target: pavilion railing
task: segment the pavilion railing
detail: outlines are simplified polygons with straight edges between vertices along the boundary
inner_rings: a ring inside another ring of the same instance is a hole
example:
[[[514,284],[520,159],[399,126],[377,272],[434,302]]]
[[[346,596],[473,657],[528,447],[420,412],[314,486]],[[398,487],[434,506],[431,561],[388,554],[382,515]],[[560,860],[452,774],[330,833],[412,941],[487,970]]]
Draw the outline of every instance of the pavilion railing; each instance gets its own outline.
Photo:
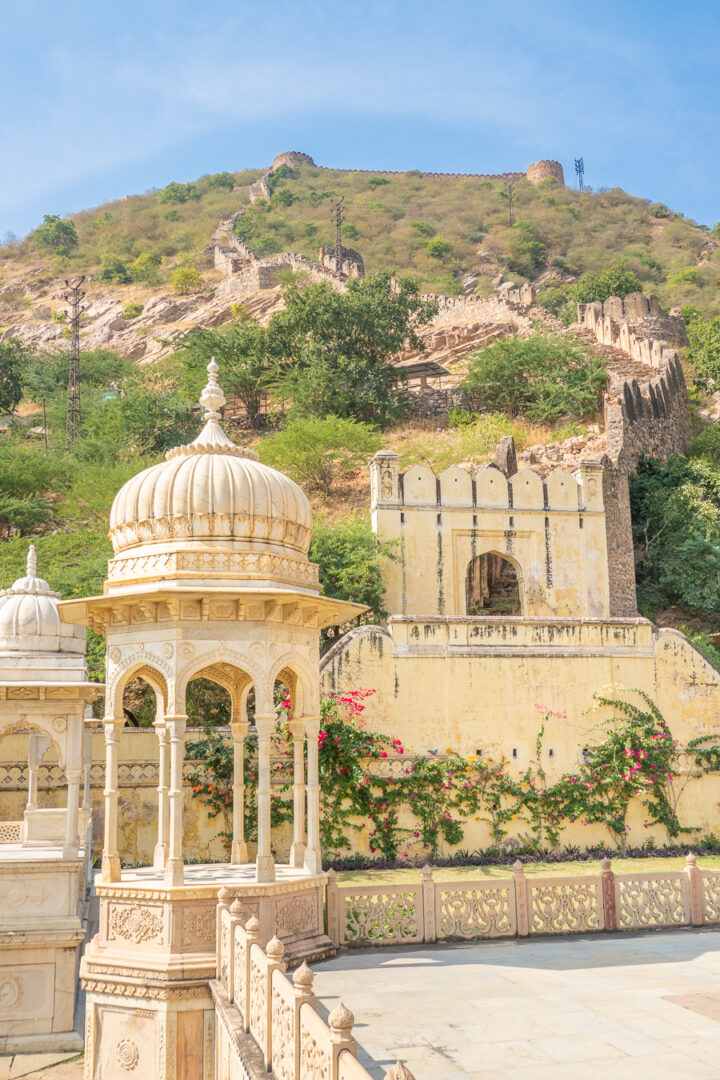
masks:
[[[480,940],[506,937],[651,929],[720,924],[720,871],[700,871],[694,854],[687,855],[684,871],[614,874],[610,859],[603,860],[598,873],[574,876],[526,876],[521,862],[514,864],[512,878],[436,882],[431,866],[423,869],[421,883],[407,885],[339,886],[334,871],[328,873],[327,898],[328,934],[336,944],[348,947],[426,943],[447,940]]]
[[[238,904],[231,907],[221,902],[218,907],[217,978],[209,983],[216,1008],[216,1077],[252,1076],[269,1072],[277,1080],[303,1080],[310,1077],[321,1077],[327,1080],[371,1080],[369,1073],[357,1059],[357,1044],[352,1035],[353,1015],[341,1002],[332,1010],[326,1023],[318,1011],[313,990],[314,974],[305,963],[295,970],[292,981],[287,977],[283,943],[275,936],[263,947],[259,920],[252,915],[246,922]],[[386,1075],[386,1080],[414,1080],[408,1069],[398,1064]]]

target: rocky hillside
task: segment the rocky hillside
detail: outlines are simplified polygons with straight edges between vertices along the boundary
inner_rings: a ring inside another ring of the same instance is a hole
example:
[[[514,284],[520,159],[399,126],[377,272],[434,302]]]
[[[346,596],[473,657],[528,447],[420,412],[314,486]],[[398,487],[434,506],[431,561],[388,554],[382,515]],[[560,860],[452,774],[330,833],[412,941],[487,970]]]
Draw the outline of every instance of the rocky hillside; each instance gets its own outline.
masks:
[[[282,302],[282,284],[296,276],[325,277],[342,287],[342,276],[333,273],[331,204],[344,198],[344,240],[361,254],[367,273],[384,266],[419,276],[429,292],[469,300],[446,307],[426,334],[429,355],[442,362],[493,338],[509,319],[494,291],[503,280],[549,288],[574,281],[586,271],[597,272],[623,260],[665,307],[688,304],[709,315],[720,311],[720,256],[714,234],[664,207],[615,190],[592,193],[568,189],[553,175],[533,184],[525,177],[516,178],[512,194],[515,223],[510,226],[507,184],[500,178],[343,172],[305,162],[215,177],[123,199],[73,216],[76,244],[43,245],[42,230],[0,249],[0,334],[47,347],[61,347],[69,332],[65,320],[64,277],[86,274],[83,348],[108,347],[144,363],[168,353],[172,340],[193,326],[210,326],[232,319],[234,305],[242,305],[262,321]],[[193,270],[181,293],[175,276],[178,270]]]

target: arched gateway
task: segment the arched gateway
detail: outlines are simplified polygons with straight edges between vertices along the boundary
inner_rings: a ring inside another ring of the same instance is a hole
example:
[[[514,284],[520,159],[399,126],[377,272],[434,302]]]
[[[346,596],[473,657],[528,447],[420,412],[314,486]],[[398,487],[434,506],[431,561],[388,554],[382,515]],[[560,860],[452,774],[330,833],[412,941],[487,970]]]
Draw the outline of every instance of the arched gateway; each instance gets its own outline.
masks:
[[[308,561],[312,517],[306,495],[288,477],[258,462],[255,452],[234,445],[218,423],[225,399],[217,381],[217,365],[211,360],[208,383],[199,400],[206,410],[204,427],[193,443],[168,451],[166,460],[132,477],[116,496],[109,519],[114,552],[102,596],[61,603],[63,620],[86,625],[103,634],[107,648],[105,833],[100,884],[100,932],[86,953],[82,972],[88,988],[88,1037],[92,1060],[104,1061],[121,1035],[127,1040],[128,1014],[134,1010],[126,979],[119,987],[117,973],[125,965],[136,978],[169,980],[163,1005],[140,1020],[136,1011],[138,1075],[170,1076],[184,1039],[182,1027],[204,1030],[213,1009],[206,983],[215,971],[215,911],[219,888],[224,887],[260,919],[265,940],[277,933],[291,956],[316,954],[330,945],[322,930],[322,873],[319,834],[319,643],[321,627],[346,622],[363,608],[321,596],[316,566]],[[225,687],[231,698],[234,753],[234,802],[232,864],[185,867],[183,857],[183,771],[187,684],[201,676]],[[117,847],[118,755],[123,726],[122,695],[129,680],[143,677],[156,692],[159,763],[157,842],[153,867],[122,872]],[[292,688],[294,757],[294,839],[289,866],[275,866],[271,848],[271,737],[277,721],[272,690],[278,677]],[[258,838],[255,865],[250,865],[244,832],[243,741],[248,729],[246,702],[253,688],[258,746]],[[198,1001],[188,1010],[187,978],[196,979]]]

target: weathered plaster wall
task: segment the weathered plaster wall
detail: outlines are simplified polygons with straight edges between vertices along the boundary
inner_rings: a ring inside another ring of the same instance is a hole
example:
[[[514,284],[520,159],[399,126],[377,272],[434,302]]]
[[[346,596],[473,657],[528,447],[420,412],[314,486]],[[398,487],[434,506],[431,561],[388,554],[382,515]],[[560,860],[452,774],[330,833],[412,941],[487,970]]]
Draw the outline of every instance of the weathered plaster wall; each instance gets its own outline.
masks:
[[[508,478],[494,466],[476,471],[475,475],[453,466],[438,476],[421,464],[399,473],[397,455],[381,451],[371,463],[371,500],[373,527],[380,539],[396,541],[398,558],[385,563],[386,607],[390,612],[401,614],[465,615],[466,609],[465,581],[469,563],[476,556],[492,551],[510,560],[516,566],[524,614],[542,616],[602,617],[609,614],[608,566],[601,464],[584,462],[577,477],[557,470],[544,480],[528,468]]]
[[[594,692],[610,686],[644,690],[658,703],[676,738],[682,743],[699,734],[717,730],[720,711],[720,674],[677,630],[656,629],[645,619],[569,620],[476,618],[390,618],[388,628],[362,627],[353,630],[328,653],[321,664],[324,690],[337,692],[359,685],[377,690],[366,702],[365,720],[371,729],[400,737],[406,746],[420,753],[451,748],[465,754],[481,751],[485,757],[507,757],[520,773],[534,757],[538,721],[537,704],[566,713],[568,719],[552,721],[546,733],[543,765],[551,779],[577,767],[583,747],[598,737],[593,731],[604,713],[587,714]],[[720,777],[691,782],[683,795],[687,822],[717,832]],[[588,843],[587,830],[578,824],[567,831],[566,840]]]

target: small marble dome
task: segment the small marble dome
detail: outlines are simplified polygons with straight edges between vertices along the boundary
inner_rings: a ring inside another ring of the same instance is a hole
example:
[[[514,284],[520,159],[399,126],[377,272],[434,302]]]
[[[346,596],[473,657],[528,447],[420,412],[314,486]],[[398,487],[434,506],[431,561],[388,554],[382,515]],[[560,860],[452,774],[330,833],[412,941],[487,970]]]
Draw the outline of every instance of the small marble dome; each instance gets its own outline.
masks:
[[[16,581],[11,588],[0,593],[0,650],[23,652],[34,651],[52,652],[61,649],[61,639],[67,636],[63,631],[57,605],[59,594],[50,590],[48,583],[36,574],[37,566],[35,549],[33,545],[28,550],[26,575]]]
[[[164,541],[176,546],[178,542],[198,541],[211,546],[217,543],[247,544],[255,548],[290,549],[306,557],[311,538],[311,513],[309,501],[298,485],[281,473],[259,462],[254,451],[236,446],[221,429],[219,410],[226,400],[217,382],[217,364],[212,359],[208,366],[209,380],[199,400],[206,410],[204,427],[193,443],[167,451],[166,460],[141,472],[126,483],[117,494],[110,513],[110,537],[116,554],[143,545]]]

